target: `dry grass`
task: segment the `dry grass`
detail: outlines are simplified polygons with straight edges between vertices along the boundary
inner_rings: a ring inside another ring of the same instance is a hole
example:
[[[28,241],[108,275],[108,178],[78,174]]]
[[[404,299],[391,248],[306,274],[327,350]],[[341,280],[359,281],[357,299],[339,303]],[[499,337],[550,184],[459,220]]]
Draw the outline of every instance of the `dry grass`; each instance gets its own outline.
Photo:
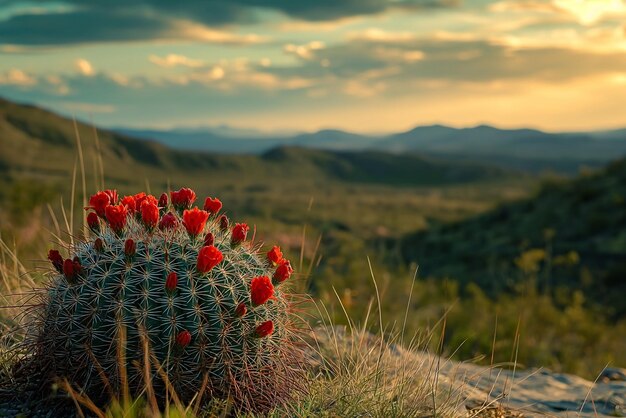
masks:
[[[374,321],[382,330],[382,316],[377,308],[376,320],[370,321],[371,306],[376,306],[373,299],[363,324],[357,325],[348,317],[349,327],[334,326],[324,305],[317,305],[317,314],[308,322],[316,324],[302,339],[307,355],[306,391],[298,394],[293,401],[274,410],[269,416],[325,416],[329,417],[342,416],[416,417],[425,416],[457,417],[462,403],[454,383],[439,375],[435,357],[422,354],[416,350],[424,346],[424,339],[417,341],[406,349],[395,343],[402,337],[402,332],[387,332],[384,338],[372,335],[367,330]],[[13,364],[31,353],[12,349],[33,331],[25,327],[32,312],[25,312],[23,307],[38,293],[43,275],[26,269],[10,246],[0,240],[0,324],[2,331],[0,354],[0,365],[4,378],[11,376]],[[113,394],[110,404],[103,408],[85,396],[68,381],[59,381],[59,389],[71,398],[75,406],[77,416],[120,417],[180,417],[231,416],[235,414],[227,401],[215,400],[200,411],[197,401],[185,406],[178,401],[175,392],[171,389],[166,405],[159,404],[149,384],[144,395],[132,400],[121,384],[120,393]]]
[[[372,300],[361,324],[356,324],[346,313],[347,327],[339,327],[332,324],[331,316],[323,305],[319,305],[309,323],[318,324],[301,339],[307,353],[308,372],[305,378],[307,390],[298,394],[293,401],[274,410],[268,415],[303,417],[315,416],[332,417],[344,416],[401,417],[456,417],[462,409],[462,398],[455,384],[440,375],[440,358],[422,354],[419,350],[426,346],[432,334],[414,338],[408,348],[402,348],[397,342],[405,340],[404,332],[409,305],[400,331],[388,330],[380,338],[369,333],[371,306],[376,306],[377,319],[373,321],[377,329],[385,330],[377,282],[370,265],[376,295]],[[0,238],[0,325],[3,334],[0,340],[0,389],[11,390],[10,383],[14,365],[32,353],[13,349],[35,332],[28,327],[31,310],[25,309],[40,292],[43,275],[26,269],[11,246]],[[143,396],[133,399],[129,396],[127,381],[120,382],[118,393],[111,393],[110,402],[106,407],[98,405],[65,379],[57,383],[60,392],[73,403],[77,417],[91,416],[115,418],[132,418],[229,416],[238,415],[227,400],[214,400],[201,410],[197,401],[202,393],[201,387],[195,400],[186,405],[180,402],[174,390],[168,385],[165,405],[157,403],[157,397],[148,380]],[[74,210],[75,204],[71,204],[68,214],[62,206],[62,223],[50,209],[56,231],[49,234],[60,243],[64,242],[63,235],[73,241]],[[74,166],[70,202],[76,202],[76,178],[80,173],[83,199],[86,195],[85,169],[80,139],[76,131],[77,145],[80,157]],[[309,269],[309,276],[318,252],[316,246]],[[120,352],[123,357],[124,341],[117,341]],[[303,254],[305,241],[305,225],[301,247]],[[146,355],[144,362],[146,368],[152,367]],[[67,232],[63,234],[59,225],[64,225]],[[301,255],[300,270],[305,270]],[[112,386],[103,381],[103,388]],[[102,168],[99,183],[103,183]]]

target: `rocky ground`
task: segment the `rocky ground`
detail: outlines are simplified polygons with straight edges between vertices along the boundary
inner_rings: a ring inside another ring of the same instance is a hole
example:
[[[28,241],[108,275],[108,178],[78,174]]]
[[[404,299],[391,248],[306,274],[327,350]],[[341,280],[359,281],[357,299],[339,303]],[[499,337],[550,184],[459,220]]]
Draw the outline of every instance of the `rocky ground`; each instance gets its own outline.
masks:
[[[468,408],[474,408],[487,404],[497,405],[516,412],[525,417],[549,416],[562,417],[605,417],[626,416],[626,369],[610,369],[605,371],[600,379],[595,383],[574,375],[555,373],[542,369],[519,372],[494,368],[486,368],[468,364],[452,362],[443,369],[443,374],[462,381],[464,386],[465,401]]]
[[[480,366],[466,362],[445,360],[424,352],[404,349],[394,344],[385,346],[385,357],[396,357],[399,361],[395,364],[415,365],[414,368],[429,368],[425,376],[433,376],[436,368],[439,390],[453,388],[458,393],[460,401],[457,411],[459,417],[496,417],[500,418],[527,417],[626,417],[626,369],[614,368],[606,369],[599,377],[595,383],[574,375],[553,372],[544,369],[526,370],[522,371]],[[327,329],[317,329],[311,335],[323,346],[328,344],[330,340],[353,340],[343,328],[335,327],[331,334]],[[356,337],[361,341],[365,340],[368,346],[380,345],[379,339],[369,334],[365,337]]]

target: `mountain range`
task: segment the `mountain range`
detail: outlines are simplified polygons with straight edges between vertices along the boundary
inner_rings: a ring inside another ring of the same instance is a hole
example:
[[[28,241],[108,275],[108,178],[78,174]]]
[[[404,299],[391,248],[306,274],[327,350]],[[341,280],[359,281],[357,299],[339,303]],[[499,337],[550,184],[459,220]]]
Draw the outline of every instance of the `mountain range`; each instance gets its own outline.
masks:
[[[408,131],[389,135],[365,135],[336,130],[322,130],[316,132],[274,136],[267,134],[255,136],[253,132],[238,132],[233,135],[223,129],[167,130],[140,130],[119,128],[117,132],[134,137],[151,139],[178,149],[211,151],[221,153],[262,153],[279,146],[292,146],[340,151],[357,151],[361,150],[378,151],[400,154],[405,153],[417,153],[451,159],[484,162],[509,168],[537,171],[547,170],[574,173],[584,166],[598,167],[613,159],[626,155],[626,129],[607,131],[571,133],[551,133],[533,129],[500,129],[486,125],[467,128],[455,128],[439,125],[417,127]]]
[[[40,108],[18,104],[0,99],[0,174],[6,179],[22,180],[31,178],[48,182],[63,181],[73,177],[76,162],[73,157],[77,147],[77,133],[83,151],[88,181],[92,182],[97,176],[100,166],[106,167],[107,179],[113,186],[126,187],[132,183],[141,185],[149,179],[165,189],[169,188],[167,182],[197,184],[204,188],[228,182],[233,187],[244,183],[271,184],[278,178],[295,182],[361,182],[394,185],[441,185],[493,179],[517,174],[512,171],[484,164],[450,162],[444,159],[415,154],[395,155],[375,150],[337,151],[303,148],[300,143],[293,143],[288,146],[279,144],[259,154],[223,154],[207,151],[194,151],[176,148],[151,140],[140,140],[121,133],[105,130],[96,130],[89,125],[77,123]]]

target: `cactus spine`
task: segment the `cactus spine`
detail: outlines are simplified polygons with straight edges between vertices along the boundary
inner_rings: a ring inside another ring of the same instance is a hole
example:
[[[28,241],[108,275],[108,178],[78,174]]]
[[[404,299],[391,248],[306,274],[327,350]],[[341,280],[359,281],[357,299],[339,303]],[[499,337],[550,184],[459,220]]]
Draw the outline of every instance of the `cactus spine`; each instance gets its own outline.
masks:
[[[246,240],[248,228],[244,223],[230,229],[226,216],[218,214],[222,204],[216,199],[207,199],[207,211],[191,208],[196,196],[189,188],[171,193],[171,206],[165,194],[158,200],[142,193],[123,198],[119,204],[115,191],[99,192],[90,199],[88,220],[92,236],[77,243],[66,261],[54,250],[48,255],[55,269],[45,303],[37,344],[50,372],[56,376],[67,378],[90,394],[102,393],[103,375],[113,385],[118,384],[125,368],[130,386],[139,393],[145,383],[146,347],[151,359],[149,370],[151,383],[157,392],[165,387],[164,374],[182,400],[189,401],[195,396],[231,398],[239,408],[263,411],[282,401],[289,391],[297,359],[292,328],[289,299],[279,283],[270,279],[286,260],[271,260]],[[206,393],[197,394],[204,387]]]

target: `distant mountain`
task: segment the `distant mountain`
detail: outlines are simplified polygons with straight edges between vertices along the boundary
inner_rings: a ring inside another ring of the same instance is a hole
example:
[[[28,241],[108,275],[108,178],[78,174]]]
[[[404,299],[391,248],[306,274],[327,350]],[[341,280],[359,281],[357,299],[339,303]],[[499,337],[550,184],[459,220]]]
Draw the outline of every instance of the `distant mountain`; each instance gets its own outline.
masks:
[[[316,132],[289,136],[228,136],[213,130],[175,131],[153,131],[123,130],[117,131],[131,136],[152,139],[172,147],[190,150],[201,150],[224,153],[261,153],[278,146],[295,146],[340,151],[373,150],[396,153],[415,152],[445,158],[493,164],[503,167],[531,171],[549,170],[576,174],[582,166],[598,167],[613,159],[626,155],[626,129],[603,132],[579,133],[548,133],[532,129],[500,129],[485,125],[460,129],[439,125],[418,127],[402,133],[385,136],[368,136],[337,130],[324,130]]]
[[[215,152],[219,153],[260,154],[276,147],[285,146],[293,146],[331,150],[364,150],[370,148],[379,138],[369,137],[337,130],[324,130],[313,133],[307,133],[288,136],[274,136],[256,131],[238,131],[218,129],[197,130],[178,129],[165,131],[128,129],[121,128],[114,131],[122,134],[137,138],[144,138],[157,141],[172,148]]]
[[[358,150],[373,149],[383,151],[388,151],[375,146],[379,138],[350,133],[339,130],[323,130],[313,133],[301,134],[294,137],[285,139],[285,144],[295,145],[305,147],[335,150]]]
[[[610,130],[604,131],[590,132],[589,134],[594,137],[596,138],[609,139],[613,139],[620,140],[626,138],[626,128],[622,129]]]
[[[273,148],[258,155],[228,155],[203,151],[185,151],[179,142],[177,149],[152,141],[136,139],[117,132],[98,130],[99,141],[96,143],[93,127],[78,123],[78,130],[83,151],[89,184],[93,183],[100,156],[110,184],[126,188],[130,184],[142,184],[146,181],[159,182],[155,187],[167,188],[166,179],[174,183],[183,181],[191,186],[199,183],[203,189],[217,182],[233,184],[273,184],[278,177],[282,182],[295,181],[323,182],[328,180],[396,185],[421,185],[461,183],[496,178],[513,174],[508,171],[483,164],[457,163],[415,154],[395,155],[378,151],[363,151],[355,152],[319,150],[294,146]],[[67,156],[74,156],[77,145],[73,122],[60,116],[33,106],[24,106],[0,99],[0,171],[7,180],[23,180],[29,178],[50,182],[70,180],[77,161]],[[294,145],[304,145],[310,139],[305,136],[294,139]],[[328,138],[341,134],[329,131]],[[217,146],[220,139],[212,138]]]
[[[606,136],[583,133],[550,133],[529,129],[504,130],[482,125],[472,128],[454,129],[436,126],[430,127],[419,127],[407,132],[391,136],[378,143],[377,146],[387,146],[397,151],[412,151],[453,154],[463,154],[467,156],[493,158],[497,157],[544,161],[557,160],[604,162],[626,154],[626,132],[613,131],[609,137],[617,141],[608,141]]]
[[[172,148],[183,150],[223,153],[252,154],[259,154],[268,150],[274,147],[284,145],[285,140],[282,138],[267,138],[254,136],[255,132],[251,137],[230,136],[226,133],[212,130],[184,130],[180,129],[164,131],[154,130],[122,129],[117,129],[116,132],[130,137],[153,140]]]
[[[427,231],[407,235],[401,242],[400,253],[406,262],[415,261],[420,263],[420,272],[423,276],[448,277],[466,283],[474,282],[493,294],[518,289],[525,277],[518,263],[528,265],[524,260],[514,261],[524,253],[530,251],[528,261],[535,257],[538,262],[537,285],[540,291],[554,292],[558,298],[559,287],[572,290],[581,289],[583,298],[602,305],[605,312],[610,312],[615,317],[626,317],[626,186],[626,158],[613,163],[597,174],[582,176],[572,181],[546,184],[535,198],[508,204],[474,218],[451,224],[432,225]]]

